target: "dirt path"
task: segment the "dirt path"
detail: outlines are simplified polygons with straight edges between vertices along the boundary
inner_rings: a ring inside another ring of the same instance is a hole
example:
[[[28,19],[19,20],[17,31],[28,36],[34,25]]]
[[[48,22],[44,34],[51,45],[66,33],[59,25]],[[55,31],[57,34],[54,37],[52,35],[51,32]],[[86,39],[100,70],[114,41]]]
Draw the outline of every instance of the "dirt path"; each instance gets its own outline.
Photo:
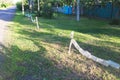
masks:
[[[7,26],[10,21],[11,23],[11,21],[14,16],[16,7],[12,7],[2,10],[0,10],[0,72],[2,67],[2,63],[4,63],[4,56],[2,52],[2,50],[4,47],[3,48],[4,44],[4,38],[6,33],[8,29]],[[1,73],[1,72],[0,73],[0,80],[1,80],[1,76],[2,78]]]
[[[7,31],[7,25],[12,19],[14,15],[15,11],[15,7],[11,7],[9,8],[8,8],[4,10],[0,10],[0,43],[1,45],[3,43],[4,35],[5,37],[4,33],[6,29]]]

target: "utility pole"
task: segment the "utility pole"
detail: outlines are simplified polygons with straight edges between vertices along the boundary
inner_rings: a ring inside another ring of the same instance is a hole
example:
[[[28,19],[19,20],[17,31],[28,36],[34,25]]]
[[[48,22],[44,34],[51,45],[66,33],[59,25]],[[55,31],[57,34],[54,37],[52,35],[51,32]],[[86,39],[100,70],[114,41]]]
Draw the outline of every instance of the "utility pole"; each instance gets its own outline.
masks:
[[[81,20],[80,19],[80,8],[79,3],[80,5],[80,0],[77,0],[77,21]]]
[[[22,0],[22,13],[24,16],[24,0]]]

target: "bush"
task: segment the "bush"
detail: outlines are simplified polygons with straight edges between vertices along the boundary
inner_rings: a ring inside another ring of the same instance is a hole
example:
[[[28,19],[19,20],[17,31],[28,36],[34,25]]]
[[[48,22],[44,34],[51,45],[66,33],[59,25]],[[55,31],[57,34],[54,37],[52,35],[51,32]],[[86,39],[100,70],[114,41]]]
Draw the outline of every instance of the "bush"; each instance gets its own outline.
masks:
[[[6,8],[6,4],[3,4],[2,2],[1,7],[2,7]]]
[[[18,10],[22,11],[22,2],[17,2],[16,5]]]
[[[18,10],[22,11],[22,2],[17,2],[16,5]],[[28,5],[24,5],[24,9],[26,10],[30,8],[29,7]]]
[[[108,24],[113,25],[119,25],[120,23],[119,19],[112,19],[110,23]]]
[[[58,17],[58,13],[53,13],[53,18],[57,18]]]
[[[42,15],[42,11],[37,11],[36,14],[36,16],[41,17]]]
[[[42,12],[42,16],[48,18],[52,18],[53,16],[54,10],[53,12],[52,5],[51,3],[45,3],[43,6]]]

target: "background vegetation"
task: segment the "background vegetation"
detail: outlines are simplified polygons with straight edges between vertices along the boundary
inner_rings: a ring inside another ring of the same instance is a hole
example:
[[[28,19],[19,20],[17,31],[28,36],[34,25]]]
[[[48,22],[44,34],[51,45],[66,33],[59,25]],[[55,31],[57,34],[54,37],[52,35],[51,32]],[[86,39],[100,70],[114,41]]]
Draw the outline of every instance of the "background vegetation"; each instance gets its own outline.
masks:
[[[11,5],[13,5],[12,0],[0,0],[0,8],[5,8]]]
[[[53,17],[54,11],[53,12],[53,7],[58,7],[66,5],[74,6],[72,7],[75,8],[74,10],[76,9],[77,0],[25,0],[24,1],[25,11],[27,7],[28,10],[27,11],[29,10],[29,12],[34,13],[38,16],[43,16],[47,18],[49,18]],[[108,2],[112,3],[112,7],[110,8],[112,8],[111,15],[110,24],[115,25],[113,24],[118,25],[120,22],[119,18],[120,14],[120,1],[118,0],[80,0],[80,4],[81,8],[85,8],[84,9],[86,8],[90,10],[94,9],[96,6],[103,7],[108,3],[110,3]],[[117,12],[115,17],[113,17],[113,11],[114,7],[118,7],[119,8],[118,12]],[[89,17],[91,18],[95,17],[94,13],[93,15],[91,10],[91,15]],[[18,4],[18,8],[22,9],[21,8],[19,5],[20,5],[18,2],[17,6]],[[39,9],[41,10],[38,10],[38,6],[40,8]],[[41,5],[39,6],[38,5],[38,4]],[[76,11],[72,11],[75,12],[76,12]],[[38,2],[39,1],[39,3]]]

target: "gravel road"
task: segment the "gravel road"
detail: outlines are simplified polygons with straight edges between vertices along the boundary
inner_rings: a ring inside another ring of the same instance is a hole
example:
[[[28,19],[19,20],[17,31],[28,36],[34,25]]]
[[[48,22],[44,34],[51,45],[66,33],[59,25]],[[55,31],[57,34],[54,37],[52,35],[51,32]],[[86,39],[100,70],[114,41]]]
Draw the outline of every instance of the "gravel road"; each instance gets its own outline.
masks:
[[[2,10],[0,10],[0,44],[3,44],[4,38],[5,35],[4,35],[7,29],[7,26],[10,21],[11,21],[14,16],[15,11],[16,7],[12,7]]]
[[[15,6],[11,7],[10,7],[6,9],[2,10],[0,10],[0,80],[2,79],[2,71],[1,73],[2,69],[2,64],[4,63],[5,57],[4,59],[4,54],[2,52],[3,47],[4,49],[3,45],[4,47],[4,42],[6,31],[7,33],[8,27],[7,26],[9,22],[11,22],[14,16],[16,8]]]

